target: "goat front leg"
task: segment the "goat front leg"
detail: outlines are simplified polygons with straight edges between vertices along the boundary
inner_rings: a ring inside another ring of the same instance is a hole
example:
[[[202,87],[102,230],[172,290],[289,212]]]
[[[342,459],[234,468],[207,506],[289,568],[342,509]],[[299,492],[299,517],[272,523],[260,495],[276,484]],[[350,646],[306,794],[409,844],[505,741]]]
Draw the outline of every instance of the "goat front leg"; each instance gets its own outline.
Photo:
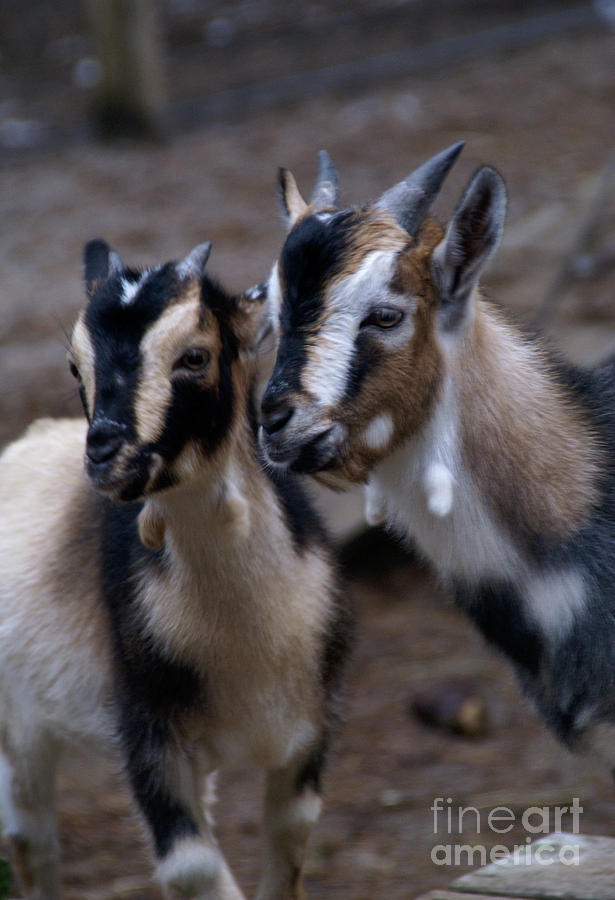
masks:
[[[177,741],[164,720],[154,720],[151,714],[141,715],[133,706],[129,726],[125,723],[122,736],[126,755],[129,779],[136,799],[152,832],[157,860],[157,874],[166,896],[175,900],[190,898],[197,900],[246,900],[233,877],[213,835],[209,816],[202,806],[202,778],[196,761]]]
[[[307,842],[320,814],[322,804],[320,786],[320,776],[324,760],[324,749],[318,747],[310,755],[285,768],[270,771],[267,776],[265,803],[265,817],[266,851],[262,876],[256,900],[304,900],[305,896],[302,885],[302,871]]]
[[[17,750],[8,751],[8,740],[0,748],[0,830],[6,839],[12,864],[25,896],[30,900],[59,900],[61,894],[59,868],[59,849],[55,808],[57,751],[55,747],[42,739],[38,741],[21,741]]]

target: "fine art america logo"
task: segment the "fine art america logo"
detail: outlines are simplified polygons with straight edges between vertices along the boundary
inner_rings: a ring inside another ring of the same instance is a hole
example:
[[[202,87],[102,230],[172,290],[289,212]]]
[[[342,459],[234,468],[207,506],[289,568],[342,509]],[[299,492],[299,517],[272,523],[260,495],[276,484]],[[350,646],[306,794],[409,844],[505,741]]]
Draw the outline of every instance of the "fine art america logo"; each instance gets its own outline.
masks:
[[[579,865],[580,847],[573,842],[562,843],[537,840],[538,836],[563,831],[562,822],[566,816],[567,831],[579,835],[580,827],[579,822],[583,809],[575,797],[569,806],[529,806],[521,812],[504,805],[494,807],[488,810],[471,806],[454,806],[451,798],[437,797],[430,808],[433,814],[433,830],[442,842],[433,845],[430,858],[434,864],[440,866],[484,866],[490,863],[505,865],[537,865],[550,866],[557,862],[570,866]],[[524,843],[508,847],[502,844],[467,843],[453,842],[452,837],[460,838],[463,833],[464,827],[477,834],[506,835],[516,828],[522,828],[526,835]]]

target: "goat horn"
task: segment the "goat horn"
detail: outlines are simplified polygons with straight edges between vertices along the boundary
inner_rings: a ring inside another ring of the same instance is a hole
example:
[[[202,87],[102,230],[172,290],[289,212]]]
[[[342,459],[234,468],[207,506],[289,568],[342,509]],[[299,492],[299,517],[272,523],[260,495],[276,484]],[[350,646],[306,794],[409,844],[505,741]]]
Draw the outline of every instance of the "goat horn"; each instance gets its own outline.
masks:
[[[177,274],[181,280],[191,278],[201,279],[207,261],[210,254],[212,243],[208,241],[196,246],[176,267]]]
[[[321,150],[318,155],[318,174],[316,184],[311,199],[311,203],[314,207],[316,212],[326,208],[337,207],[339,203],[339,180],[337,171],[335,166],[329,155],[325,150]]]
[[[411,173],[407,178],[385,192],[375,204],[377,208],[384,209],[392,213],[400,225],[411,234],[415,233],[440,189],[449,171],[465,145],[465,141],[459,141],[430,159]]]

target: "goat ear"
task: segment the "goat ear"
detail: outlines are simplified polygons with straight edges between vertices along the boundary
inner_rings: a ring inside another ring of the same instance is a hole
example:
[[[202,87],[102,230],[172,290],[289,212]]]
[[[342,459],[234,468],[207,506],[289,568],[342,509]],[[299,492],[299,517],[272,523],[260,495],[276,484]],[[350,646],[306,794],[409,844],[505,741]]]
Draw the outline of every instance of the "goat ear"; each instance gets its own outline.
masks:
[[[500,243],[505,219],[507,194],[503,179],[495,169],[485,166],[476,172],[449,224],[444,238],[433,251],[431,263],[432,275],[439,292],[446,324],[452,327],[461,316],[484,268]]]
[[[91,297],[97,282],[103,281],[122,271],[124,267],[119,255],[108,246],[102,239],[92,239],[84,246],[84,274],[87,293]]]
[[[279,198],[286,223],[289,231],[299,218],[304,215],[308,207],[300,193],[293,175],[289,170],[281,168],[279,171]]]
[[[210,255],[212,246],[211,242],[208,241],[195,246],[182,261],[176,265],[176,271],[180,280],[194,278],[200,281],[204,273],[205,267]]]
[[[246,351],[251,352],[259,349],[273,329],[274,323],[270,311],[268,300],[267,283],[260,283],[241,294],[237,300],[235,322],[235,331],[239,338],[241,348]]]

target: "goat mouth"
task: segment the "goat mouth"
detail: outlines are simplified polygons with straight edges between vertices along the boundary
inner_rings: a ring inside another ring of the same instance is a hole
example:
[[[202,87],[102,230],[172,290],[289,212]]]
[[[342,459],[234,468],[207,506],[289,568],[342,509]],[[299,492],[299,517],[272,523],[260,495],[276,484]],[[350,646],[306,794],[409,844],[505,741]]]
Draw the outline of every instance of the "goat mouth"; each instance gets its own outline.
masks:
[[[130,502],[139,499],[143,492],[148,480],[148,474],[141,471],[135,467],[118,472],[114,472],[111,464],[102,466],[93,464],[87,461],[86,466],[87,475],[97,492],[113,500],[118,501]]]
[[[343,430],[340,425],[335,423],[324,428],[319,432],[303,440],[299,439],[273,440],[261,429],[260,440],[267,462],[276,467],[286,469],[297,474],[313,474],[339,465],[339,456],[343,434]]]
[[[325,430],[301,445],[289,467],[292,472],[299,474],[313,474],[334,466],[337,459],[337,442],[331,439],[335,437],[335,426],[331,426]]]

